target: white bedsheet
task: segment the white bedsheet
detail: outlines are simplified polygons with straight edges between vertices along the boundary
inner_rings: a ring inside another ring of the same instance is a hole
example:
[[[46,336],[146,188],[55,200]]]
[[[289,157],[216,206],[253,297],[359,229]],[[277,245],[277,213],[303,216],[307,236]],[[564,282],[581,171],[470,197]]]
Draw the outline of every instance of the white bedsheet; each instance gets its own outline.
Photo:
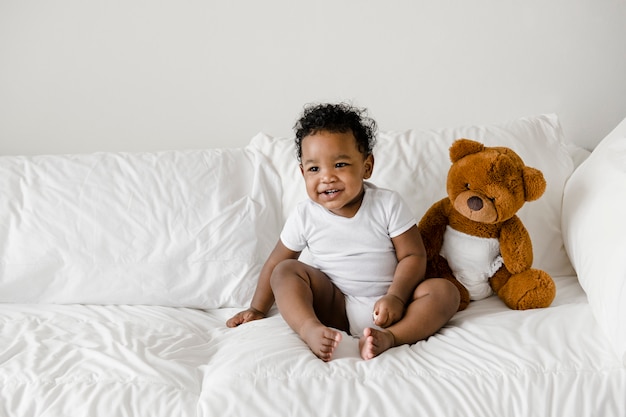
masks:
[[[327,364],[317,359],[278,315],[233,329],[225,328],[224,322],[236,309],[198,310],[140,306],[112,306],[0,305],[0,415],[39,416],[323,416],[395,415],[558,416],[611,416],[626,414],[626,371],[598,327],[580,287],[574,277],[556,277],[558,292],[552,307],[544,310],[510,311],[495,297],[470,304],[468,310],[458,313],[440,333],[415,345],[398,347],[367,363],[358,357],[357,340],[345,335],[334,360]]]
[[[117,416],[192,416],[196,414],[197,401],[202,387],[201,366],[205,363],[212,344],[209,328],[216,323],[199,311],[159,307],[114,307],[22,305],[1,304],[0,310],[0,416]]]
[[[626,414],[626,370],[611,349],[596,323],[580,286],[572,277],[556,278],[558,290],[553,306],[545,310],[511,311],[495,297],[472,303],[467,310],[459,313],[437,335],[415,345],[398,347],[376,359],[366,362],[358,359],[357,340],[345,336],[336,359],[328,363],[317,360],[307,348],[286,326],[279,316],[221,333],[220,342],[229,349],[221,349],[212,357],[211,372],[205,373],[201,403],[205,415],[220,415],[219,410],[228,410],[222,415],[291,416],[318,415],[351,416],[363,415],[418,416],[616,416]],[[579,327],[579,332],[572,332],[572,325]]]

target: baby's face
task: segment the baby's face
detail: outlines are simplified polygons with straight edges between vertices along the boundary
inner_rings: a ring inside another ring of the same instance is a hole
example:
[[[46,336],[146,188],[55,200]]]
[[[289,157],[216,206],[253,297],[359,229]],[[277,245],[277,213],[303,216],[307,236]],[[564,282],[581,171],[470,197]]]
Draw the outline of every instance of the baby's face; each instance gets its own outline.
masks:
[[[307,193],[310,199],[337,215],[345,217],[353,217],[360,207],[363,196],[363,180],[370,177],[373,169],[374,160],[372,155],[365,157],[358,149],[356,140],[352,132],[340,133],[319,131],[302,139],[302,154],[300,167],[304,177]]]

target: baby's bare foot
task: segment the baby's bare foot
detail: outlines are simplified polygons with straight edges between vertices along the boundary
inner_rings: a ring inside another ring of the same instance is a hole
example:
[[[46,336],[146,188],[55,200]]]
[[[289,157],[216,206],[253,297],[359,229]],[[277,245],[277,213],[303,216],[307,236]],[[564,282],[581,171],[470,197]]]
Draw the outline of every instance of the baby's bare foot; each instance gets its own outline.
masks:
[[[359,346],[361,357],[365,360],[371,359],[394,346],[395,342],[394,334],[387,330],[378,330],[370,328],[365,328],[363,334],[359,341]]]
[[[314,354],[324,361],[330,361],[335,350],[341,340],[342,336],[340,332],[327,327],[318,322],[312,322],[302,326],[300,335],[301,337],[309,347]]]

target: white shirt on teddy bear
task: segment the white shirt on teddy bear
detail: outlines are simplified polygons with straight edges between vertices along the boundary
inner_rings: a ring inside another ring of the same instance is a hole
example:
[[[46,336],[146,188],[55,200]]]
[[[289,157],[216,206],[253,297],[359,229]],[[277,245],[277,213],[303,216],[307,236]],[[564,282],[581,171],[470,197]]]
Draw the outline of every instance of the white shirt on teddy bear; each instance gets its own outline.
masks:
[[[488,280],[503,265],[503,260],[500,254],[499,240],[495,238],[483,238],[466,234],[447,226],[444,236],[443,244],[440,253],[447,261],[456,279],[462,283],[469,292],[471,300],[480,300],[493,294]]]

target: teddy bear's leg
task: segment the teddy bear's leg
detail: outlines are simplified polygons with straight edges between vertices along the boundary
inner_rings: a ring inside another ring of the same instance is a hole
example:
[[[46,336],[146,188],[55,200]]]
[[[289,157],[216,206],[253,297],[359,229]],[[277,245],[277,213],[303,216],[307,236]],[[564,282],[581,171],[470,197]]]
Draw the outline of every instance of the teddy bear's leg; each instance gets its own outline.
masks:
[[[445,258],[438,256],[430,262],[428,262],[425,277],[428,278],[443,278],[448,280],[454,284],[459,291],[460,297],[460,301],[458,311],[466,309],[469,304],[470,300],[469,292],[454,276]]]
[[[536,269],[530,269],[521,273],[512,275],[497,291],[498,296],[503,300],[506,305],[512,309],[523,310],[527,309],[548,307],[551,303],[555,296],[556,290],[555,285],[552,279],[546,272]]]
[[[505,266],[501,266],[499,270],[490,278],[490,284],[494,292],[497,294],[499,293],[501,288],[505,285],[511,276],[511,273],[507,270]]]

